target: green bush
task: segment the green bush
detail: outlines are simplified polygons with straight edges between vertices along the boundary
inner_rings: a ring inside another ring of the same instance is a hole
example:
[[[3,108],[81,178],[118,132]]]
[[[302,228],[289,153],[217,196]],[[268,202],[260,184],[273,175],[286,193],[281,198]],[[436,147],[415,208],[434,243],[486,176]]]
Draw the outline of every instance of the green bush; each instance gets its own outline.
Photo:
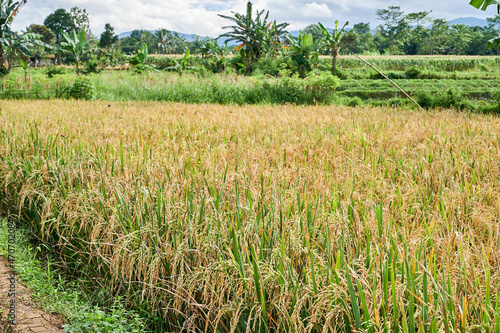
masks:
[[[56,75],[61,75],[66,74],[66,71],[64,67],[51,66],[49,67],[48,67],[46,71],[46,75],[50,78],[54,77]]]
[[[421,74],[420,70],[415,67],[410,67],[405,71],[405,75],[407,79],[416,79],[420,78],[420,74]]]
[[[459,110],[469,110],[473,109],[472,103],[465,97],[459,92],[452,89],[447,90],[449,91],[444,91],[437,93],[429,93],[424,91],[417,93],[417,101],[422,107],[427,108],[435,108],[439,107],[444,108],[450,108],[452,107]]]
[[[273,57],[265,57],[260,59],[255,65],[253,69],[253,75],[270,75],[276,77],[279,75],[279,72],[282,67],[282,65],[287,63],[285,59]]]
[[[398,79],[405,79],[406,77],[405,73],[401,72],[388,72],[384,74],[391,80]],[[380,73],[376,72],[371,74],[370,75],[369,79],[386,79]]]
[[[82,76],[77,78],[72,86],[69,90],[68,97],[70,98],[90,100],[94,99],[96,95],[96,88],[93,82],[87,77]]]
[[[363,102],[361,98],[356,96],[357,97],[352,98],[347,104],[348,106],[355,107],[363,105]]]
[[[8,68],[2,67],[0,69],[0,77],[3,77],[9,74],[9,72]]]
[[[100,73],[102,70],[102,68],[99,68],[100,60],[96,55],[92,55],[86,63],[85,67],[83,71],[85,74],[96,73]]]
[[[340,79],[330,73],[326,72],[314,71],[305,79],[307,88],[312,94],[314,99],[318,100],[325,101],[328,97],[334,90],[340,86]]]

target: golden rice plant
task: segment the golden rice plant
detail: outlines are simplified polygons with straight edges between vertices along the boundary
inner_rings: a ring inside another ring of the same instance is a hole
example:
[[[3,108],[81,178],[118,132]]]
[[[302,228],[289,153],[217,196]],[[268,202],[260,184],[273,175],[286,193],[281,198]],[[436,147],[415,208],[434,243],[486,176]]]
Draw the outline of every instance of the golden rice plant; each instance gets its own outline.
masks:
[[[162,331],[254,332],[500,332],[500,119],[494,116],[472,115],[448,110],[423,112],[386,108],[266,106],[227,106],[162,103],[57,101],[10,101],[2,103],[0,117],[0,196],[3,207],[18,215],[40,240],[50,245],[68,272],[88,280],[111,296],[124,295],[132,307],[151,315],[151,328]]]

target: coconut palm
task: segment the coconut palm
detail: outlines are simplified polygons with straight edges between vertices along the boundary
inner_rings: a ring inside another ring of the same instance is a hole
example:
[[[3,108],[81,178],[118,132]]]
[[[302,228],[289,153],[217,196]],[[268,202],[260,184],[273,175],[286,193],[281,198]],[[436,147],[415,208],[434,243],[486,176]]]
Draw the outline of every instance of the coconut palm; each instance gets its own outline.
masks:
[[[258,11],[255,20],[252,16],[252,4],[249,0],[247,4],[247,10],[246,15],[233,12],[234,16],[218,15],[221,17],[232,21],[235,25],[226,26],[222,29],[233,29],[219,36],[219,38],[224,37],[229,39],[226,41],[236,41],[240,43],[236,48],[235,51],[243,50],[242,55],[245,57],[247,73],[251,71],[251,64],[258,60],[262,55],[266,47],[271,47],[270,42],[279,39],[286,32],[285,29],[289,24],[285,23],[276,24],[276,22],[268,22],[269,11],[264,15],[264,10]]]
[[[0,0],[0,68],[4,68],[5,61],[4,52],[4,45],[16,38],[18,36],[10,29],[10,25],[22,6],[28,1],[26,0],[18,1],[14,2],[13,0]]]

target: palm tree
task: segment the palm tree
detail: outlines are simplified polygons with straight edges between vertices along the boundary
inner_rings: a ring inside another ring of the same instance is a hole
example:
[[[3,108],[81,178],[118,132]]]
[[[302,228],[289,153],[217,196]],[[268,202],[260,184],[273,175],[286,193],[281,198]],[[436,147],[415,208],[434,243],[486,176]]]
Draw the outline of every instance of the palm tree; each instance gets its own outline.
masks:
[[[323,34],[326,45],[328,47],[330,55],[332,56],[332,74],[335,74],[337,68],[336,63],[339,52],[340,47],[339,46],[341,40],[345,32],[345,28],[349,22],[346,22],[339,32],[338,28],[339,24],[338,19],[335,23],[335,28],[332,34],[320,23],[317,23]]]
[[[247,10],[246,15],[233,12],[234,17],[219,14],[219,16],[232,21],[235,25],[226,26],[222,29],[232,29],[232,30],[218,36],[228,38],[228,41],[236,41],[240,43],[234,51],[242,50],[242,54],[246,61],[246,69],[249,74],[251,71],[251,64],[258,60],[262,55],[266,47],[272,47],[271,42],[279,39],[286,31],[284,29],[290,24],[286,23],[275,24],[277,22],[268,22],[269,10],[263,17],[264,10],[257,12],[257,16],[253,20],[252,13],[252,4],[249,0],[247,4]]]
[[[4,67],[5,62],[4,51],[4,46],[11,40],[16,39],[17,35],[10,29],[10,25],[22,6],[28,1],[24,0],[14,2],[13,0],[0,0],[0,69]]]

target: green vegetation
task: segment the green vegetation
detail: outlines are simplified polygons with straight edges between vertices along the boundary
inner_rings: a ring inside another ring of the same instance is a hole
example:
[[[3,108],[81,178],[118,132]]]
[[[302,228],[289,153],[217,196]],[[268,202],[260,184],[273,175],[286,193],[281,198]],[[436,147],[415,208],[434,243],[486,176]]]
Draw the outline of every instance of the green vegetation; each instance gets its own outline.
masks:
[[[88,293],[81,293],[81,286],[74,282],[68,283],[61,276],[61,271],[56,269],[50,252],[46,249],[32,246],[29,241],[29,233],[23,229],[16,229],[15,258],[15,270],[20,282],[32,291],[31,296],[37,306],[50,313],[56,313],[63,316],[69,322],[65,326],[65,332],[72,333],[138,333],[143,332],[144,324],[137,315],[124,309],[119,298],[106,303],[101,298],[94,290],[91,298]],[[0,254],[6,257],[8,237],[9,233],[6,220],[2,218],[0,222]],[[43,261],[39,261],[38,257],[44,257]]]
[[[340,65],[336,73],[341,79],[331,75],[331,63],[328,58],[316,59],[304,37],[304,41],[290,49],[290,56],[279,58],[263,58],[252,67],[253,76],[246,76],[236,73],[238,65],[231,65],[231,59],[222,61],[223,55],[214,52],[201,58],[192,56],[188,53],[182,58],[151,57],[140,51],[134,57],[135,71],[104,70],[97,74],[88,75],[86,80],[87,97],[74,93],[75,70],[54,66],[47,69],[29,69],[26,81],[23,70],[17,69],[6,76],[0,86],[0,98],[91,98],[112,101],[140,100],[169,101],[192,103],[245,104],[325,104],[378,106],[412,105],[388,81],[354,57],[342,57],[337,61]],[[500,61],[493,57],[380,57],[365,57],[416,99],[424,108],[449,107],[476,112],[500,112]],[[219,65],[225,69],[225,73],[219,73]],[[296,77],[302,73],[304,80]]]

